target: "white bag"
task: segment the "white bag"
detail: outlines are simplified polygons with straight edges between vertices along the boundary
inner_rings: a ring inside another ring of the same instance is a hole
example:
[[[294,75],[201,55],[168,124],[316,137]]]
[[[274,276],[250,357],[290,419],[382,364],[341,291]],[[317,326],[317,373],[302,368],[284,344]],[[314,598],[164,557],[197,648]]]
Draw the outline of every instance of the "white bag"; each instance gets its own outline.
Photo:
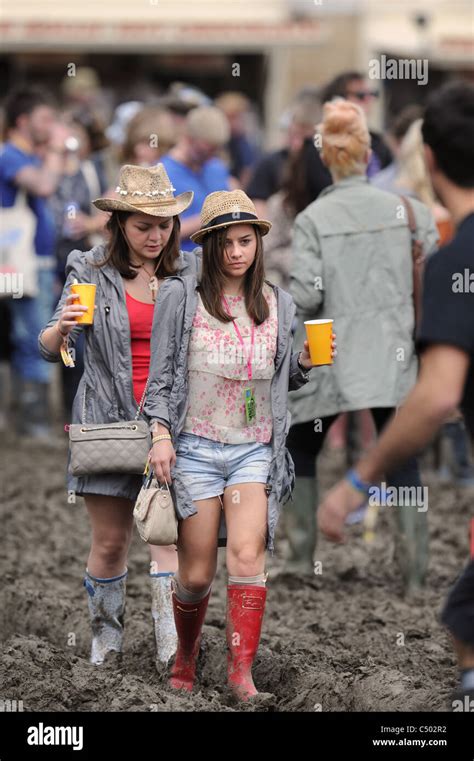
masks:
[[[18,298],[23,296],[34,297],[38,295],[38,266],[40,257],[37,256],[34,243],[37,223],[37,218],[28,205],[25,191],[18,189],[14,206],[8,208],[2,207],[1,212],[0,245],[0,298],[14,297]]]
[[[160,486],[151,473],[140,490],[135,505],[133,514],[138,531],[143,540],[151,545],[165,546],[176,544],[178,539],[178,524],[173,501],[168,485]]]

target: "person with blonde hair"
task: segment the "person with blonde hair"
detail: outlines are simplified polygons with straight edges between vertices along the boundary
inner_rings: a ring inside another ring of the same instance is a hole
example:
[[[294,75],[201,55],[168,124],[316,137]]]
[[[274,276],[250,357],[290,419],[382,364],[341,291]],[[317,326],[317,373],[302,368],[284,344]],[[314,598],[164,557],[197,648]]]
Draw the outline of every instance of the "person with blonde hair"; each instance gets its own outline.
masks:
[[[327,431],[341,413],[369,409],[379,433],[416,381],[417,363],[414,345],[413,271],[410,230],[402,199],[372,186],[365,173],[370,156],[370,137],[363,111],[357,104],[340,99],[325,104],[320,129],[322,147],[321,158],[331,172],[334,183],[322,191],[318,198],[296,217],[293,244],[293,260],[290,289],[297,307],[298,325],[295,336],[296,344],[304,337],[304,320],[333,318],[341,356],[336,365],[323,367],[296,395],[290,394],[291,426],[287,443],[295,464],[296,484],[290,517],[300,530],[301,544],[293,550],[302,570],[311,571],[315,546],[316,458],[322,447]],[[427,537],[426,514],[413,505],[403,505],[400,499],[396,512],[398,527],[398,556],[406,589],[416,587],[424,582],[427,564]],[[417,200],[411,200],[419,237],[427,254],[436,247],[437,233],[431,212]],[[417,461],[413,457],[386,477],[387,482],[394,487],[419,487],[420,483]]]
[[[213,106],[201,106],[191,110],[185,120],[183,133],[174,147],[162,159],[163,164],[178,193],[190,189],[194,194],[194,200],[183,216],[181,227],[181,245],[184,250],[191,251],[195,248],[190,236],[199,229],[201,208],[207,195],[211,192],[230,189],[231,179],[228,168],[218,156],[218,152],[224,148],[230,138],[230,130],[228,122],[221,110]]]
[[[364,113],[367,119],[369,119],[375,99],[379,97],[379,91],[371,86],[361,72],[353,71],[347,71],[339,74],[324,87],[321,94],[321,99],[323,103],[329,102],[338,99],[343,99],[360,107]],[[382,135],[369,129],[372,150],[366,170],[367,176],[372,177],[389,165],[392,159],[392,154]]]
[[[365,172],[366,157],[371,143],[369,131],[361,108],[351,102],[340,99],[325,104],[323,111],[324,117],[321,126],[321,134],[323,141],[323,159],[333,175],[340,179],[356,174],[360,175]]]
[[[177,138],[176,130],[173,118],[166,109],[149,106],[139,110],[127,125],[125,137],[121,150],[121,160],[123,164],[131,164],[143,166],[152,166],[175,145]]]
[[[454,228],[448,211],[436,198],[428,172],[424,155],[422,132],[422,118],[415,120],[408,130],[401,144],[398,158],[399,170],[393,185],[393,192],[405,193],[416,198],[425,204],[432,212],[435,219],[440,237],[440,245],[447,243],[452,236]]]

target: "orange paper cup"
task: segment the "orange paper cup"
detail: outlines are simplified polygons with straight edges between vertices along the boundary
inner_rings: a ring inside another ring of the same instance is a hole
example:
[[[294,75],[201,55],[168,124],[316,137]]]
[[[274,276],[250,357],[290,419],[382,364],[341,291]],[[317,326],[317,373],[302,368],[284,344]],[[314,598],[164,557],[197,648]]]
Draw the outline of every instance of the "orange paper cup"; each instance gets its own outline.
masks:
[[[94,312],[96,288],[96,284],[82,283],[71,284],[71,293],[79,294],[79,302],[75,302],[88,307],[88,310],[76,318],[76,322],[83,324],[92,324],[94,319]]]
[[[331,341],[333,323],[333,319],[323,319],[319,320],[304,321],[309,347],[310,357],[313,365],[330,365],[333,363],[332,354]]]

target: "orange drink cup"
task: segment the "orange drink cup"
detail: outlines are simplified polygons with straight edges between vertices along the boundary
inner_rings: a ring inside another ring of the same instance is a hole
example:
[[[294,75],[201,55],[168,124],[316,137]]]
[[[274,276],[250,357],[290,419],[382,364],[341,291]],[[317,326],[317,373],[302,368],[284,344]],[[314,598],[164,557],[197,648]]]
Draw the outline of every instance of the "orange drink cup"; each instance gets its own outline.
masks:
[[[83,324],[92,324],[94,317],[94,310],[96,290],[96,285],[87,283],[76,283],[71,285],[71,293],[79,294],[79,302],[75,302],[88,307],[88,310],[76,318],[76,322]]]
[[[318,320],[312,320],[304,322],[309,347],[310,357],[313,365],[331,365],[333,362],[331,354],[332,350],[331,346],[332,342],[331,338],[332,334],[333,323],[333,319],[322,319]]]

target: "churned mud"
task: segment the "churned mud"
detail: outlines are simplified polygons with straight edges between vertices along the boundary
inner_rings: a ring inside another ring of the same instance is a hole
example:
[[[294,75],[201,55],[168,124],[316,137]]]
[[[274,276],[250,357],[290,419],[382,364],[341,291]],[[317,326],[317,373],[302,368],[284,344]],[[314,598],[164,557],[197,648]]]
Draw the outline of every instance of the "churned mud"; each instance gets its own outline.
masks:
[[[457,671],[447,636],[437,620],[443,598],[468,556],[468,524],[473,492],[440,485],[428,473],[431,550],[429,581],[423,597],[405,601],[393,557],[393,521],[388,508],[381,512],[373,545],[364,543],[360,526],[350,528],[351,543],[338,548],[320,539],[318,552],[322,573],[305,578],[283,573],[284,538],[278,542],[275,556],[269,560],[269,597],[261,645],[254,670],[255,683],[264,694],[252,706],[235,705],[225,689],[225,595],[224,550],[205,625],[198,683],[192,696],[171,693],[154,667],[154,648],[148,584],[148,555],[146,547],[136,535],[130,554],[124,659],[120,669],[94,668],[88,663],[89,633],[86,594],[81,582],[88,550],[88,523],[82,498],[69,505],[65,488],[66,436],[59,436],[55,445],[40,446],[3,435],[0,446],[2,469],[2,534],[0,612],[0,698],[22,700],[24,711],[238,711],[376,711],[446,711]],[[340,458],[324,454],[320,467],[324,491],[342,472]]]

